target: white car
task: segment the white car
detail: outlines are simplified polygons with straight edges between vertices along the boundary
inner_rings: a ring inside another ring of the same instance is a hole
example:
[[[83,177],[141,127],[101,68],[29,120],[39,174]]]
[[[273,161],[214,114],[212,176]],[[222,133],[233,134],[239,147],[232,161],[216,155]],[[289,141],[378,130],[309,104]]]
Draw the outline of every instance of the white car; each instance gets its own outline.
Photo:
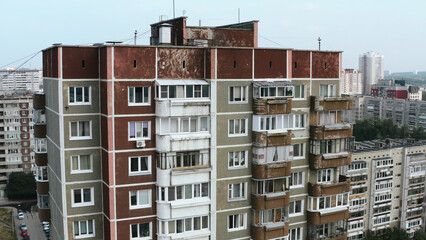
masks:
[[[24,218],[24,213],[23,212],[19,212],[18,215],[18,219],[23,220]]]

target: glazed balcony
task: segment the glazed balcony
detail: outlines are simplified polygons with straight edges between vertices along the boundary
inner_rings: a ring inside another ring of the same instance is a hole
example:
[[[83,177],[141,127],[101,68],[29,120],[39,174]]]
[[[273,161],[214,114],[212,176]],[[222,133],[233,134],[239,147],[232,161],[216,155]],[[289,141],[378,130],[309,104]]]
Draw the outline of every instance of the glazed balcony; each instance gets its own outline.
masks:
[[[353,98],[349,97],[329,97],[311,96],[311,110],[316,111],[326,111],[345,110],[349,110],[353,109]]]
[[[309,157],[309,164],[311,169],[317,169],[330,168],[343,166],[350,165],[351,163],[351,152],[341,152],[339,153],[333,153],[316,155],[310,154]]]
[[[338,211],[328,212],[317,212],[307,211],[307,214],[308,224],[315,225],[325,224],[339,221],[344,220],[349,218],[349,210],[348,208]]]
[[[161,169],[157,167],[157,186],[161,186],[163,187],[180,185],[191,184],[195,182],[210,182],[210,174],[211,168],[208,164],[208,166],[197,166],[189,168]]]
[[[286,132],[279,132],[275,133],[264,131],[260,132],[254,131],[252,133],[253,142],[253,146],[258,147],[269,147],[276,146],[291,145],[292,141],[291,140],[291,130],[287,130]]]
[[[342,232],[340,232],[336,233],[336,232],[328,234],[327,236],[321,236],[315,237],[317,236],[308,236],[307,240],[326,240],[324,239],[331,240],[346,240],[347,238],[347,232],[343,232],[343,229]]]
[[[44,109],[45,107],[45,94],[43,93],[37,93],[33,95],[33,108],[36,109]]]
[[[257,164],[253,164],[252,167],[252,177],[256,179],[263,179],[276,178],[288,176],[291,174],[291,162],[281,162],[279,163]]]
[[[308,192],[309,196],[317,197],[324,196],[333,195],[346,192],[350,192],[350,180],[347,176],[339,175],[339,180],[331,183],[323,184],[318,183],[312,184],[314,183],[309,183],[308,188]]]
[[[310,125],[310,138],[316,140],[336,139],[341,138],[349,138],[353,136],[353,127],[351,124],[343,123],[338,123],[340,124],[324,125]]]
[[[284,191],[284,192],[271,193],[262,195],[252,194],[251,197],[252,208],[256,210],[272,209],[279,208],[286,206],[289,206],[289,200],[290,195],[288,191]]]
[[[288,236],[289,230],[289,222],[281,222],[277,223],[269,224],[265,226],[260,226],[252,225],[251,228],[251,236],[253,240],[262,240],[273,239]]]
[[[284,99],[273,99],[259,98],[253,100],[253,114],[258,115],[266,115],[283,114],[287,114],[291,113],[292,109],[292,99],[290,98]]]
[[[156,99],[156,117],[184,116],[207,115],[211,114],[210,113],[210,99],[184,100]]]
[[[158,134],[156,136],[156,141],[157,151],[162,152],[168,152],[187,151],[203,149],[208,149],[210,146],[210,137],[211,137],[210,133],[206,132],[207,133],[199,133],[177,134],[168,134],[164,135]]]

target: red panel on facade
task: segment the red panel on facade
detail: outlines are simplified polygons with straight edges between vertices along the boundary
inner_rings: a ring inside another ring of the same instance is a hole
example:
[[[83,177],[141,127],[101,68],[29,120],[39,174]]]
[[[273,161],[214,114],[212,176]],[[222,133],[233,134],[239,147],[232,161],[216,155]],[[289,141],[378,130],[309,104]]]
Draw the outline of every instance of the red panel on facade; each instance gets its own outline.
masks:
[[[152,215],[156,215],[156,201],[155,203],[156,195],[156,187],[153,183],[152,185],[145,185],[128,187],[124,187],[116,188],[116,199],[117,203],[116,205],[117,209],[116,211],[117,215],[117,219],[124,218],[144,216]],[[130,195],[130,191],[144,190],[151,189],[151,207],[136,209],[130,209],[130,203],[129,199]]]
[[[286,70],[287,66],[286,58],[287,58],[286,54],[286,50],[264,49],[255,49],[254,68],[255,66],[254,72],[255,78],[286,78],[287,76]]]
[[[252,79],[252,49],[217,49],[217,79]]]
[[[155,148],[155,116],[142,116],[140,117],[119,117],[115,118],[115,146],[116,150],[136,149],[136,142],[138,142],[134,140],[129,142],[129,128],[130,122],[141,122],[145,121],[150,122],[150,132],[151,132],[149,140],[145,140],[146,145],[145,148]]]
[[[111,47],[101,47],[103,48],[99,48],[100,60],[100,67],[99,65],[100,73],[100,78],[103,79],[111,79]]]
[[[310,51],[292,51],[292,56],[290,64],[291,64],[292,74],[292,78],[310,78]]]
[[[63,72],[63,78],[66,79],[91,78],[99,78],[99,73],[98,48],[90,47],[63,47],[62,50],[63,58],[62,56]]]
[[[116,153],[115,163],[115,170],[116,184],[131,184],[145,182],[156,182],[156,151],[140,151],[138,152],[132,152]],[[130,162],[129,157],[139,157],[141,156],[147,156],[151,158],[151,174],[141,175],[136,175],[130,176],[130,168],[129,164]]]
[[[113,188],[109,188],[107,185],[103,184],[102,183],[102,187],[103,195],[102,193],[103,201],[103,207],[104,213],[110,220],[111,218],[111,214],[115,210],[111,209],[110,203],[113,202],[113,199],[110,199],[110,191],[113,191]]]
[[[196,48],[158,48],[158,79],[204,79],[204,49]]]
[[[43,52],[43,77],[59,78],[58,77],[58,48],[56,47],[48,49],[44,51]]]
[[[318,52],[314,51],[313,53],[312,51],[312,78],[339,78],[339,65],[340,61],[338,52]]]
[[[154,98],[155,94],[155,87],[154,82],[150,81],[137,81],[139,82],[133,81],[119,81],[115,82],[114,95],[115,100],[114,102],[115,110],[115,114],[155,114],[155,102]],[[146,106],[129,106],[129,87],[133,87],[142,87],[146,86],[150,87],[150,105]]]
[[[117,79],[151,79],[155,78],[155,48],[151,47],[114,47],[114,77]]]
[[[407,90],[396,90],[395,93],[395,97],[398,99],[407,99],[408,95],[408,94]]]

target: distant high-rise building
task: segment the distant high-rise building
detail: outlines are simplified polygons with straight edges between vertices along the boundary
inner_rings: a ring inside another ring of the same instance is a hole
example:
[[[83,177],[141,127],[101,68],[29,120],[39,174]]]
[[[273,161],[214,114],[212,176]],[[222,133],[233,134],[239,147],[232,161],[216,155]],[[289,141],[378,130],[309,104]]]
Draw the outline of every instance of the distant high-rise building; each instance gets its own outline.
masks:
[[[371,86],[372,85],[377,83],[379,79],[383,79],[384,77],[384,56],[379,54],[377,54],[374,52],[368,52],[366,53],[365,53],[359,57],[359,70],[362,74],[363,84],[364,93],[366,94],[370,94]]]
[[[341,86],[341,93],[344,94],[362,94],[363,92],[363,88],[361,72],[359,70],[353,69],[344,69],[341,74],[342,82],[340,86]]]
[[[12,69],[8,69],[6,70],[0,70],[0,95],[13,95],[20,92],[39,92],[42,79],[42,70],[18,69],[20,70]]]

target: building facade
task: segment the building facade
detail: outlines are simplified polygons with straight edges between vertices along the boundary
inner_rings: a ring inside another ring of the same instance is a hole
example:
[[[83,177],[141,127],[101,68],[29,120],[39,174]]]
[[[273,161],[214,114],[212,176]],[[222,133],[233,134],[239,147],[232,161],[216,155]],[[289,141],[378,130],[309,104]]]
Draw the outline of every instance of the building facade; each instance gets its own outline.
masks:
[[[364,94],[370,94],[371,90],[371,86],[377,83],[379,79],[383,79],[384,77],[384,56],[376,53],[374,52],[368,52],[361,55],[360,54],[359,61],[359,70],[362,74]]]
[[[363,94],[363,87],[362,74],[359,70],[353,69],[343,69],[341,75],[342,73],[342,82],[340,86],[341,95],[342,94],[347,94],[351,95],[358,94]]]
[[[6,70],[0,70],[0,95],[12,95],[18,93],[37,92],[41,89],[40,86],[42,83],[42,70],[21,69],[15,70],[17,69],[8,69]]]
[[[151,24],[152,31],[151,46],[108,45],[96,46],[54,46],[43,51],[43,62],[45,105],[37,108],[45,108],[48,176],[52,239],[260,239],[291,240],[332,238],[345,239],[347,235],[347,219],[349,215],[349,182],[340,168],[351,164],[352,125],[342,123],[342,112],[352,108],[352,99],[339,96],[342,52],[258,48],[257,43],[257,21],[242,23],[211,28],[186,26],[186,17]]]

